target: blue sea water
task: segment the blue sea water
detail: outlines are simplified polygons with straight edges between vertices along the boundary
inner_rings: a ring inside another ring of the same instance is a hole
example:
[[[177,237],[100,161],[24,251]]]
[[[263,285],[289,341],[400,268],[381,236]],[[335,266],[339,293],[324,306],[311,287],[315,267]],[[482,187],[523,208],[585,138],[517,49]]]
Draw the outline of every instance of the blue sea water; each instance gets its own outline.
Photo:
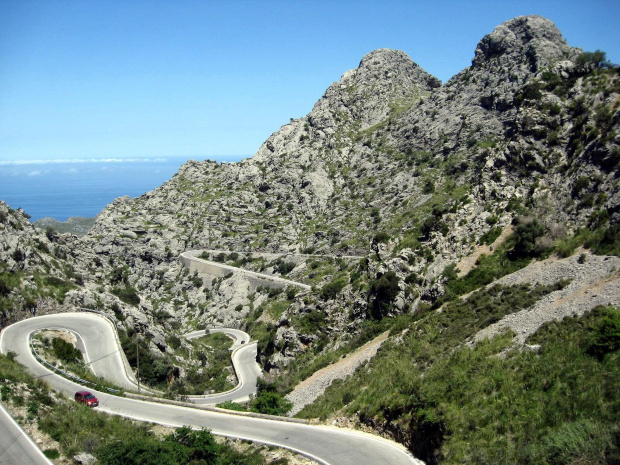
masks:
[[[154,160],[141,159],[137,160],[73,160],[30,163],[0,162],[0,199],[14,209],[21,208],[30,215],[32,222],[44,217],[52,217],[64,222],[71,216],[94,217],[108,204],[118,197],[124,196],[137,197],[161,185],[175,174],[187,158],[168,157]],[[218,157],[218,161],[238,161],[243,157]]]

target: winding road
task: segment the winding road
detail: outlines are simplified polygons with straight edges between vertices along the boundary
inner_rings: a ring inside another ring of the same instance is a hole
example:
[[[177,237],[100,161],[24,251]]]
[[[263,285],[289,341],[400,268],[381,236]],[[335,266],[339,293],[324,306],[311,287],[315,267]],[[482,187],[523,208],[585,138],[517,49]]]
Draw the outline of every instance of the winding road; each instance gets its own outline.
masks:
[[[238,380],[238,385],[229,391],[215,394],[200,396],[188,396],[189,400],[194,403],[204,405],[213,405],[227,401],[244,402],[249,400],[250,395],[256,394],[256,379],[262,375],[262,370],[256,361],[257,351],[257,346],[256,342],[250,342],[250,336],[243,331],[237,329],[223,328],[217,328],[213,329],[209,329],[209,333],[218,332],[225,333],[233,337],[234,341],[232,348],[233,351],[231,355],[232,361]],[[202,337],[206,334],[204,329],[183,335],[187,339],[192,339]]]
[[[165,404],[111,395],[94,390],[100,402],[99,409],[108,413],[174,427],[187,426],[210,429],[214,434],[234,438],[238,438],[286,448],[295,451],[326,465],[419,465],[423,463],[413,457],[399,444],[371,435],[355,431],[325,426],[317,426],[265,417],[257,418],[249,415],[225,413],[194,408],[187,406]],[[32,334],[43,329],[66,329],[79,335],[85,354],[95,373],[128,390],[135,390],[135,385],[127,369],[115,330],[105,318],[95,314],[75,313],[62,313],[31,318],[6,327],[0,334],[0,351],[5,354],[9,351],[17,353],[16,360],[27,367],[34,376],[45,377],[51,387],[71,398],[75,392],[85,387],[60,376],[40,364],[30,351],[29,340]],[[250,365],[250,376],[253,376],[255,361],[238,354],[252,354],[252,344],[245,344],[248,349],[236,350],[237,363]],[[234,400],[245,394],[244,384],[251,384],[240,381],[240,385],[228,393]],[[215,396],[202,397],[205,403],[222,402]],[[40,460],[32,463],[50,463]],[[238,373],[240,380],[246,375]],[[237,339],[240,346],[243,339]]]

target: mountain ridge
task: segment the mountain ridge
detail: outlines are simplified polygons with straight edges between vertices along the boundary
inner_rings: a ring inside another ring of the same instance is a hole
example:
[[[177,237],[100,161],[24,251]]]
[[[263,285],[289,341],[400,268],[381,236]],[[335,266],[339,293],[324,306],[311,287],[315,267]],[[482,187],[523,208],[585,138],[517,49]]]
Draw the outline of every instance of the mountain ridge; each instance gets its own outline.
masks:
[[[457,363],[446,354],[459,353],[466,341],[524,304],[527,312],[539,300],[572,287],[558,274],[552,282],[492,286],[495,281],[554,255],[570,258],[573,268],[588,260],[588,254],[573,256],[581,245],[600,255],[620,255],[620,186],[618,182],[620,157],[620,80],[617,68],[568,45],[552,22],[539,16],[521,16],[503,23],[477,43],[472,64],[443,85],[399,50],[373,50],[325,91],[308,115],[290,121],[268,137],[252,158],[235,163],[189,161],[164,185],[137,198],[118,198],[101,212],[89,233],[81,238],[32,230],[19,213],[2,206],[5,270],[20,273],[22,289],[62,281],[67,287],[52,306],[49,299],[8,289],[7,298],[35,303],[43,311],[61,311],[75,306],[96,307],[116,319],[119,328],[144,335],[153,354],[178,367],[183,381],[196,376],[183,344],[173,338],[176,332],[215,324],[241,325],[259,341],[259,357],[268,378],[282,394],[335,358],[355,350],[376,335],[390,329],[390,339],[376,357],[354,375],[366,389],[356,393],[343,381],[302,412],[342,413],[406,444],[415,454],[432,463],[453,458],[448,431],[457,433],[453,422],[430,399],[420,380],[444,364]],[[300,281],[313,287],[301,296],[291,289],[281,293],[254,286],[239,274],[221,278],[192,274],[178,262],[180,252],[202,249],[209,259]],[[389,357],[397,347],[411,358],[411,366],[395,368],[394,376],[382,380],[396,393],[393,401],[381,396],[389,391],[374,386],[370,373],[390,372],[397,363]],[[457,265],[485,243],[489,253],[479,255],[471,269],[461,272]],[[489,343],[518,358],[508,333]],[[583,315],[600,303],[595,299],[584,300]],[[338,255],[364,255],[362,260],[348,261]],[[34,271],[56,278],[27,278]],[[183,395],[185,386],[179,383],[172,392]],[[314,255],[304,260],[294,255],[300,252]],[[399,372],[410,385],[398,385]],[[347,395],[331,394],[340,385]],[[471,461],[475,454],[469,450],[462,456]],[[258,252],[276,253],[268,260]]]

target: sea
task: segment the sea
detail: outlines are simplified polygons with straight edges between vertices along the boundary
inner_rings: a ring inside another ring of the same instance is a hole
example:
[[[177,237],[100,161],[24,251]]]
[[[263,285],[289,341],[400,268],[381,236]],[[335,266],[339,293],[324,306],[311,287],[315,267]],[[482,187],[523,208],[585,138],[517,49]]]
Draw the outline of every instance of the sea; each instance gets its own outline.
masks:
[[[21,208],[29,215],[31,223],[43,217],[51,217],[64,222],[70,217],[82,217],[93,218],[117,197],[126,196],[137,197],[158,187],[171,178],[188,159],[187,157],[164,157],[153,159],[130,159],[124,158],[54,160],[44,161],[0,161],[0,199],[14,209]],[[243,157],[222,156],[209,158],[213,160],[231,162],[240,161]],[[206,159],[191,157],[197,160]]]

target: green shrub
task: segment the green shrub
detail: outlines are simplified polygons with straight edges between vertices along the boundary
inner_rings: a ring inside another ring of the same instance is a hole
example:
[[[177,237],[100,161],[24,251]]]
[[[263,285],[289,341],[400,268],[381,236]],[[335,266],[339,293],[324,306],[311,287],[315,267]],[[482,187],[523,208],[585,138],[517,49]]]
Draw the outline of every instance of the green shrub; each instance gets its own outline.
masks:
[[[55,460],[59,458],[60,456],[60,452],[56,449],[47,449],[43,451],[43,453],[47,458],[51,460]]]
[[[8,296],[12,290],[12,289],[8,283],[3,280],[5,279],[0,279],[0,296]]]
[[[516,97],[516,101],[519,106],[526,100],[537,101],[542,98],[541,88],[541,84],[538,82],[534,82],[524,86],[521,90]]]
[[[590,185],[590,178],[587,176],[580,176],[575,183],[572,190],[572,194],[574,197],[579,196],[580,193]]]
[[[400,291],[398,277],[394,271],[389,271],[370,283],[370,293],[373,297],[371,313],[374,319],[380,319],[388,313],[392,303]]]
[[[298,320],[296,325],[302,333],[309,334],[317,333],[324,327],[325,321],[326,316],[324,312],[320,310],[315,310],[303,314]]]
[[[490,245],[500,236],[503,230],[501,227],[493,227],[488,231],[481,236],[479,240],[479,244],[483,244]]]
[[[345,279],[337,279],[324,285],[321,290],[321,299],[326,300],[334,299],[342,290],[346,284]]]
[[[137,306],[140,302],[140,298],[137,293],[136,290],[129,286],[123,288],[114,288],[111,292],[115,295],[122,301],[130,305]]]
[[[82,354],[76,347],[62,339],[57,337],[52,339],[52,346],[54,354],[57,358],[65,362],[73,362],[82,360]]]
[[[513,241],[515,246],[511,252],[513,258],[530,257],[536,256],[540,251],[540,250],[536,243],[536,240],[544,235],[545,231],[544,226],[536,219],[531,220],[522,220],[515,229]]]
[[[126,316],[122,311],[118,303],[114,302],[111,307],[111,309],[114,313],[115,317],[120,321],[124,321],[126,318]]]
[[[620,224],[616,224],[602,229],[602,236],[598,241],[596,236],[593,237],[591,242],[586,244],[587,246],[592,247],[595,253],[601,255],[613,255],[620,256]]]
[[[607,354],[617,351],[620,347],[620,311],[612,308],[608,308],[597,326],[592,333],[588,344],[587,353],[596,357],[600,360]]]
[[[204,283],[202,278],[195,274],[190,278],[193,286],[196,288],[198,288],[202,287]]]
[[[264,360],[273,354],[275,348],[274,343],[276,332],[276,326],[262,321],[252,324],[248,329],[248,333],[253,337],[251,338],[257,340],[257,345],[258,357],[262,360]]]
[[[596,51],[592,52],[584,52],[579,55],[576,60],[576,63],[581,66],[591,64],[597,69],[602,68],[606,68],[611,66],[610,62],[606,59],[606,52],[597,49]]]
[[[279,295],[283,292],[283,289],[279,287],[271,287],[269,288],[268,289],[268,294],[269,298],[273,298]]]
[[[110,283],[114,284],[118,284],[123,283],[127,285],[128,283],[128,273],[129,275],[128,267],[118,267],[114,268],[110,274],[109,279]]]
[[[427,240],[429,239],[432,232],[439,232],[445,235],[449,230],[447,224],[442,220],[441,216],[441,212],[433,211],[432,215],[426,218],[420,228],[420,234],[422,239]]]
[[[271,415],[285,415],[292,407],[292,403],[276,392],[263,392],[258,394],[252,403],[251,410],[255,412]]]
[[[390,240],[390,236],[385,232],[381,231],[375,233],[373,237],[373,241],[376,243],[386,243]]]
[[[167,338],[167,342],[168,342],[170,346],[172,346],[175,350],[180,348],[182,343],[181,344],[181,340],[178,336],[174,335],[172,335]]]
[[[297,294],[298,294],[299,290],[297,287],[293,286],[289,286],[286,290],[286,299],[290,301],[294,299]]]
[[[492,226],[496,224],[499,220],[499,218],[495,215],[494,215],[487,217],[485,220],[486,223]]]
[[[10,388],[5,384],[3,384],[0,388],[0,398],[3,402],[7,402],[10,398],[12,393],[12,389]]]
[[[140,370],[140,377],[143,382],[152,386],[165,389],[167,386],[167,381],[170,374],[177,378],[179,375],[179,370],[168,358],[157,358],[150,352],[148,342],[143,336],[137,340],[131,337],[124,331],[119,331],[119,338],[124,352],[131,367],[137,368],[138,352],[139,350]]]
[[[250,411],[271,415],[277,415],[281,416],[286,414],[292,407],[292,403],[286,399],[276,391],[276,386],[266,382],[259,378],[257,381],[257,395],[250,405]]]
[[[216,407],[229,410],[238,411],[247,411],[247,408],[243,405],[235,402],[229,401],[227,401],[222,403],[216,404]]]
[[[277,260],[276,261],[275,268],[277,272],[281,275],[285,275],[292,271],[296,266],[295,263],[291,262],[287,262],[283,260],[279,259]]]
[[[45,283],[51,286],[58,287],[66,286],[67,284],[65,281],[59,278],[52,276],[47,276],[45,279]]]

